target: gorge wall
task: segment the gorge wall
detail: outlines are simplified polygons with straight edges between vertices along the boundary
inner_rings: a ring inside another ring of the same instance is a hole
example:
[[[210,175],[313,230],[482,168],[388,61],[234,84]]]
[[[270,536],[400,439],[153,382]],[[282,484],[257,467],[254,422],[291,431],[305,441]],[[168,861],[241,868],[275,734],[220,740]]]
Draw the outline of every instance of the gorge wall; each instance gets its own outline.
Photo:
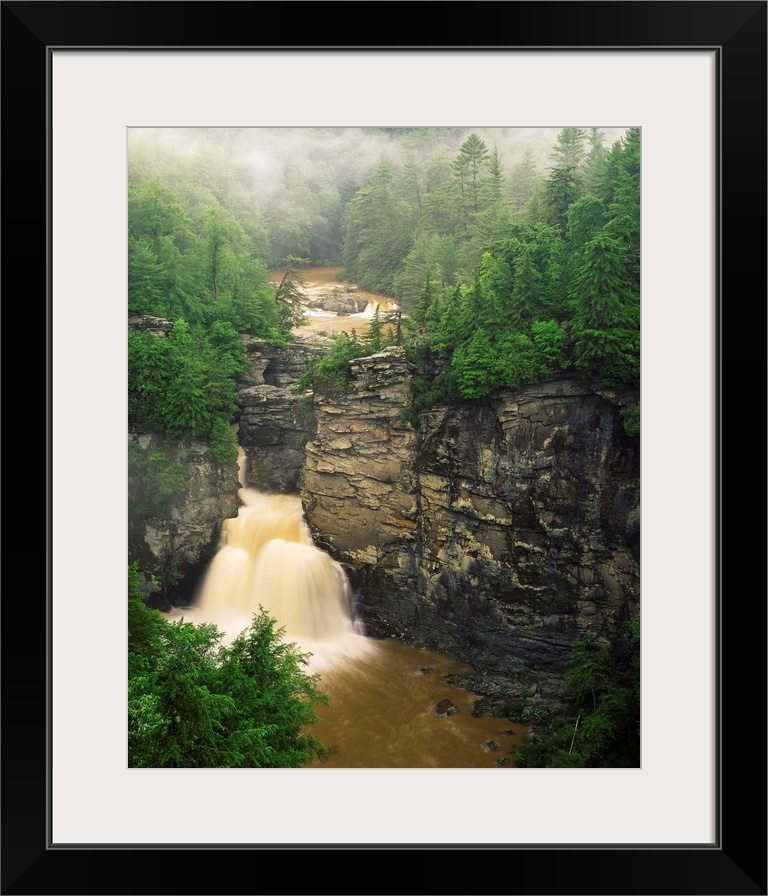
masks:
[[[476,672],[456,683],[487,697],[486,711],[500,711],[519,695],[550,702],[562,696],[565,665],[573,641],[589,633],[608,645],[639,604],[640,529],[639,438],[625,435],[619,412],[638,398],[564,372],[538,384],[470,403],[439,406],[421,415],[418,429],[405,419],[413,372],[402,347],[352,361],[350,381],[343,388],[300,395],[294,385],[309,363],[325,354],[327,339],[315,336],[281,348],[244,336],[249,366],[239,381],[239,441],[247,456],[246,483],[258,490],[300,494],[314,540],[348,569],[367,633],[427,647],[472,665]],[[152,603],[161,608],[188,603],[204,569],[218,547],[222,521],[238,514],[238,466],[215,462],[205,441],[173,446],[154,433],[129,433],[129,558],[139,562]]]
[[[162,610],[190,603],[201,575],[217,549],[223,520],[237,515],[239,482],[237,463],[221,463],[212,456],[210,444],[203,439],[194,439],[182,445],[169,441],[160,434],[137,429],[130,423],[128,437],[128,564],[137,562],[140,570],[140,584],[149,606]],[[129,328],[139,332],[149,331],[158,339],[166,339],[173,326],[169,320],[149,315],[129,318]]]
[[[315,394],[316,430],[308,445],[299,483],[307,517],[317,542],[355,571],[362,617],[370,634],[388,635],[444,652],[474,666],[477,673],[461,683],[493,700],[534,693],[545,699],[560,696],[571,642],[588,633],[609,644],[639,601],[639,439],[626,436],[618,412],[638,398],[565,374],[514,392],[504,390],[489,400],[436,408],[423,416],[418,432],[402,418],[412,375],[403,349],[391,348],[379,354],[351,362],[352,380],[344,392]]]
[[[248,367],[240,377],[238,390],[239,416],[239,444],[247,453],[248,460],[245,472],[247,485],[256,489],[286,493],[296,490],[305,455],[305,448],[314,426],[314,409],[311,395],[298,394],[295,385],[310,363],[326,354],[329,339],[320,336],[298,341],[281,348],[252,337],[243,337]]]
[[[128,512],[129,562],[138,561],[149,605],[164,610],[189,603],[194,598],[194,590],[203,570],[217,550],[223,519],[236,516],[239,504],[237,493],[239,486],[237,464],[221,464],[212,457],[209,444],[202,440],[192,440],[184,446],[172,444],[156,433],[128,433]]]

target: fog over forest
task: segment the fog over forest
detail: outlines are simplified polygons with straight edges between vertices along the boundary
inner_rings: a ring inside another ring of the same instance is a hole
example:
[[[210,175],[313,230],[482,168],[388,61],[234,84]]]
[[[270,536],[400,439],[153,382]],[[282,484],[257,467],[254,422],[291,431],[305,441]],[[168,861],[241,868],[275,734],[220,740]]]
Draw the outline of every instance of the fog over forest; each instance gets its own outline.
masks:
[[[265,238],[256,239],[256,254],[273,267],[287,254],[302,255],[322,247],[328,257],[311,259],[316,263],[340,261],[342,208],[360,188],[369,184],[377,167],[386,166],[397,176],[417,171],[425,191],[441,180],[451,179],[451,165],[468,136],[475,133],[492,153],[497,150],[509,196],[519,208],[529,199],[535,180],[545,181],[554,162],[552,153],[561,128],[494,128],[472,127],[418,128],[326,128],[256,127],[252,128],[130,128],[129,133],[129,166],[132,180],[159,175],[170,187],[189,189],[190,181],[209,191],[238,218],[247,231],[255,238],[257,222],[267,225],[270,249],[258,245]],[[606,150],[625,136],[626,127],[598,127]],[[307,229],[324,235],[312,241],[298,235]]]

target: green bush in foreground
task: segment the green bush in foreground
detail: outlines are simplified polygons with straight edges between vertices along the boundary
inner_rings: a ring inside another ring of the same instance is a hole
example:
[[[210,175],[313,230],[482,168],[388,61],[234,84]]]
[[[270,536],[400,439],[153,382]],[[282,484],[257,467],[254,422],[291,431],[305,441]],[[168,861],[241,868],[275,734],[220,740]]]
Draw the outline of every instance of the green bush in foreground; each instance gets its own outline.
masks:
[[[129,767],[156,768],[191,768],[302,767],[316,756],[325,756],[329,751],[306,731],[318,718],[315,707],[328,704],[329,698],[317,689],[319,677],[303,671],[309,656],[283,640],[283,632],[261,607],[249,627],[228,646],[221,646],[222,633],[212,624],[195,625],[182,620],[170,623],[157,611],[146,608],[138,591],[138,567],[133,563],[129,568],[129,626],[128,745]]]

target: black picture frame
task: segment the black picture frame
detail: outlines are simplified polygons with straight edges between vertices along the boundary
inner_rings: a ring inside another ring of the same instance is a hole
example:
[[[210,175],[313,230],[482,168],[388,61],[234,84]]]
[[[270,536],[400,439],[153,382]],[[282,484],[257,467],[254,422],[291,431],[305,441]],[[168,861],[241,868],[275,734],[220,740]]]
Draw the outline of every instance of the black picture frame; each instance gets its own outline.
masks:
[[[736,896],[767,893],[765,607],[763,509],[754,502],[756,468],[763,469],[764,453],[755,461],[754,419],[760,420],[758,446],[763,448],[763,407],[754,407],[755,392],[765,384],[766,308],[766,2],[575,2],[512,2],[441,5],[372,3],[345,8],[321,4],[222,2],[2,2],[2,141],[5,312],[23,312],[5,331],[14,344],[13,365],[23,376],[11,376],[5,397],[13,444],[20,450],[31,427],[38,434],[44,406],[46,457],[45,565],[41,543],[23,544],[21,570],[11,554],[11,582],[2,605],[3,635],[2,894],[278,893],[641,894]],[[225,48],[256,46],[276,49],[343,48],[341,24],[353,20],[366,37],[355,49],[439,48],[713,48],[719,57],[719,209],[717,392],[717,594],[718,796],[716,842],[710,847],[631,845],[581,846],[575,830],[573,845],[466,848],[452,846],[271,847],[253,855],[253,847],[143,846],[52,848],[49,839],[51,538],[51,342],[49,65],[52,48]],[[33,507],[23,507],[14,489],[15,523],[39,504],[37,477],[31,474]],[[28,449],[9,452],[15,480]],[[30,390],[28,372],[36,367],[44,377],[41,389]],[[740,394],[752,413],[734,414]]]

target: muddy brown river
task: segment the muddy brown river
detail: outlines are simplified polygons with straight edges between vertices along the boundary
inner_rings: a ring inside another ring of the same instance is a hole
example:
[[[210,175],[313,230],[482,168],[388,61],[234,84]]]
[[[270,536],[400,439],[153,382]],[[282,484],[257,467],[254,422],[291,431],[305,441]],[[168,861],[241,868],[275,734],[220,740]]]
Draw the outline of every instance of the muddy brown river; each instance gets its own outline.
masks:
[[[309,302],[340,296],[356,300],[358,310],[347,314],[339,314],[334,311],[325,311],[319,308],[310,308],[306,322],[293,330],[296,336],[319,335],[333,336],[345,331],[351,336],[354,329],[356,336],[361,338],[367,335],[374,310],[378,304],[381,314],[399,307],[392,299],[375,293],[359,289],[355,284],[338,280],[338,275],[343,269],[338,267],[323,267],[301,268],[301,274],[305,282],[302,289]],[[270,271],[269,280],[274,283],[279,283],[285,271]]]
[[[243,487],[239,492],[242,504],[237,517],[224,520],[219,548],[203,577],[195,605],[168,615],[195,623],[212,622],[224,633],[226,644],[248,625],[253,615],[262,605],[309,658],[305,671],[320,674],[319,689],[330,696],[330,705],[317,707],[320,720],[311,731],[331,751],[330,757],[313,761],[313,768],[514,768],[514,750],[529,729],[503,719],[473,715],[472,706],[478,695],[446,683],[445,675],[472,671],[471,667],[426,650],[411,647],[393,640],[370,639],[352,615],[353,595],[343,568],[313,544],[299,496],[270,494]],[[244,457],[241,451],[241,482]]]

